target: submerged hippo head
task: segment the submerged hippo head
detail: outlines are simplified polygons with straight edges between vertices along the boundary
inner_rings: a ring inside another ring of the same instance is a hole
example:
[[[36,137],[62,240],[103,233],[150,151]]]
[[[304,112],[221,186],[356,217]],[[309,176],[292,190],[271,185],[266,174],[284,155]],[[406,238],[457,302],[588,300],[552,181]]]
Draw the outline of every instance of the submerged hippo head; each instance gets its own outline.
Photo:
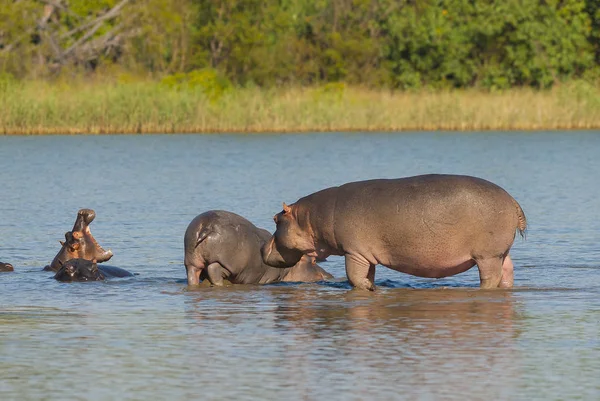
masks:
[[[72,259],[64,263],[54,276],[55,279],[62,282],[85,281],[97,281],[104,280],[105,278],[98,268],[96,260],[89,260],[78,258],[76,259]]]
[[[309,230],[303,228],[298,220],[297,208],[293,205],[289,206],[283,203],[283,210],[274,216],[274,220],[276,224],[276,230],[270,239],[264,246],[261,251],[264,262],[269,265],[280,268],[284,268],[291,267],[298,263],[304,254],[315,257],[317,257],[313,240]]]
[[[14,271],[14,267],[9,263],[6,263],[0,262],[0,272],[10,272]]]
[[[95,218],[95,212],[90,209],[80,209],[72,230],[65,233],[65,241],[60,241],[62,247],[49,266],[46,266],[45,270],[57,271],[68,261],[72,259],[78,258],[90,260],[94,259],[99,263],[107,261],[114,255],[110,250],[106,251],[99,245],[91,233],[89,225]]]

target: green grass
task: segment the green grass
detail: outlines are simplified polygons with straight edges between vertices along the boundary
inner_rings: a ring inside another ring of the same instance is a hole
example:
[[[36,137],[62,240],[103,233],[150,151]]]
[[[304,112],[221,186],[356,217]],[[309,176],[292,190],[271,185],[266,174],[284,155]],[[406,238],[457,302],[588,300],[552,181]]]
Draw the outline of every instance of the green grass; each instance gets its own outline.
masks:
[[[234,89],[205,92],[202,88],[178,89],[153,81],[131,81],[127,82],[74,80],[73,82],[17,81],[0,82],[0,133],[10,134],[192,133],[248,132],[376,131],[425,130],[511,130],[582,129],[600,128],[600,87],[583,82],[565,84],[548,91],[517,89],[501,92],[492,92],[475,90],[399,92],[346,87],[342,84],[330,84],[320,88]]]

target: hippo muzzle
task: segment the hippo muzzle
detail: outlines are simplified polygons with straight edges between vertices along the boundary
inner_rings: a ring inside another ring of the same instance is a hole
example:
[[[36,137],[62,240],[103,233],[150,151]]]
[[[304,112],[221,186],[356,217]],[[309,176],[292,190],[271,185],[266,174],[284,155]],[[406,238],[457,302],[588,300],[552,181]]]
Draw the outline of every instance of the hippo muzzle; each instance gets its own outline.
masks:
[[[96,215],[94,210],[90,209],[79,209],[77,216],[76,221],[72,230],[73,231],[84,231],[91,222],[95,219]]]
[[[261,253],[264,263],[271,266],[279,268],[287,268],[292,267],[300,261],[303,255],[301,251],[282,248],[277,247],[274,236],[272,236],[270,240],[261,248]]]

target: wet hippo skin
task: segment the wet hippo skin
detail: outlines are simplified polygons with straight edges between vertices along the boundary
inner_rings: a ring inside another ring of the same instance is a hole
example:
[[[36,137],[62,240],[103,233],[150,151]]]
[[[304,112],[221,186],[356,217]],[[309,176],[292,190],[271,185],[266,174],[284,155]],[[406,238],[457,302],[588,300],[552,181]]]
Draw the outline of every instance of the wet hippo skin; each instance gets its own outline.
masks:
[[[124,277],[133,276],[133,274],[123,269],[111,266],[105,266],[99,267],[96,260],[90,260],[79,258],[71,259],[64,263],[56,273],[54,277],[57,281],[68,282],[97,281],[103,280],[107,277]]]
[[[315,263],[314,258],[306,256],[297,260],[293,265],[282,269],[267,265],[263,262],[260,251],[262,247],[271,235],[268,231],[257,227],[245,218],[234,213],[218,210],[212,210],[201,214],[192,220],[187,228],[184,239],[184,263],[187,271],[188,285],[198,284],[201,279],[208,279],[212,285],[222,285],[225,279],[234,284],[264,284],[285,281],[295,281],[302,282],[317,281],[333,277]]]
[[[0,262],[0,272],[10,272],[14,271],[14,268],[12,264],[8,263]]]
[[[109,260],[113,255],[111,250],[105,251],[98,243],[91,233],[89,226],[96,216],[94,210],[90,209],[80,209],[78,213],[72,230],[65,233],[65,241],[60,241],[61,248],[53,260],[51,264],[46,266],[43,270],[52,271],[58,271],[64,263],[71,259],[79,258],[89,260],[95,259],[98,264]]]
[[[513,265],[509,253],[517,231],[522,234],[526,228],[526,218],[517,201],[503,189],[489,181],[469,176],[447,175],[424,175],[414,177],[360,181],[325,189],[302,198],[288,207],[284,202],[282,211],[274,216],[277,229],[262,250],[264,262],[275,267],[291,267],[304,255],[323,258],[332,255],[344,256],[347,278],[354,288],[374,290],[375,266],[379,264],[401,272],[421,277],[440,278],[462,273],[477,264],[479,271],[481,288],[510,288],[513,284]]]

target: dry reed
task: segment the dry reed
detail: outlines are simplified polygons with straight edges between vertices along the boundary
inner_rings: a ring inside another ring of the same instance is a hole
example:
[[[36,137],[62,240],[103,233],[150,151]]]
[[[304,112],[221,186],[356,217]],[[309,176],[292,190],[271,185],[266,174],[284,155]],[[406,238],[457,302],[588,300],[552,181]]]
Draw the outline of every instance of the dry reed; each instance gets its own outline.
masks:
[[[572,82],[547,91],[520,89],[498,92],[472,90],[401,92],[379,91],[333,85],[319,88],[235,89],[208,96],[200,90],[175,90],[155,82],[130,82],[126,83],[102,82],[56,82],[26,81],[0,85],[0,132],[8,135],[16,134],[182,133],[368,131],[462,130],[466,131],[511,130],[600,129],[600,88],[585,82]]]

